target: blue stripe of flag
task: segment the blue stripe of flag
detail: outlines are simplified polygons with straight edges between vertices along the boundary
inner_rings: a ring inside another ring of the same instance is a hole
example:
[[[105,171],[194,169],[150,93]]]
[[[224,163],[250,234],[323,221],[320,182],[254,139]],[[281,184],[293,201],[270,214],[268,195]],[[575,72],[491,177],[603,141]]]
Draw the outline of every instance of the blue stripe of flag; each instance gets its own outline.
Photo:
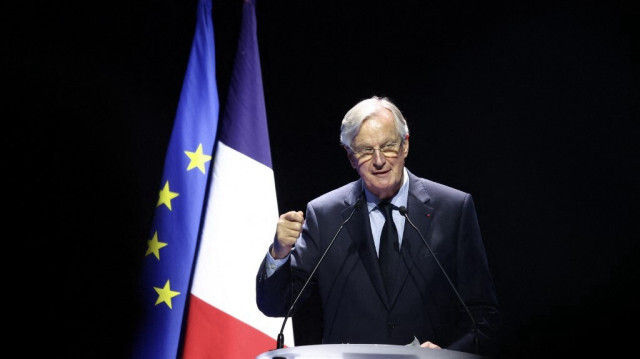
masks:
[[[219,135],[220,141],[226,145],[272,168],[265,104],[258,44],[256,40],[257,24],[253,1],[244,1],[242,25],[238,47],[225,110],[222,116]]]

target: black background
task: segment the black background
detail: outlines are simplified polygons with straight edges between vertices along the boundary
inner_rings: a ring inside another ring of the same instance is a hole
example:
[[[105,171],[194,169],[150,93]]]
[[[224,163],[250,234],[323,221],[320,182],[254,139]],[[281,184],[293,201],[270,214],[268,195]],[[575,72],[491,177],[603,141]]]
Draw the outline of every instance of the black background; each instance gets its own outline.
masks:
[[[416,174],[472,193],[504,316],[501,358],[520,358],[562,355],[610,356],[635,349],[638,318],[639,163],[638,142],[638,6],[630,1],[309,1],[259,0],[257,7],[258,35],[279,211],[303,209],[307,201],[356,177],[338,143],[339,120],[356,101],[375,95],[389,96],[403,111],[410,125],[411,145],[407,167]],[[161,180],[162,168],[193,35],[197,1],[126,1],[24,4],[22,8],[5,12],[7,74],[5,123],[10,125],[4,172],[9,194],[7,224],[15,229],[7,242],[24,245],[5,252],[5,279],[17,278],[12,300],[20,306],[19,319],[12,334],[32,338],[33,349],[81,357],[127,357],[137,321],[137,280]],[[224,104],[240,23],[241,1],[213,1],[219,90]]]

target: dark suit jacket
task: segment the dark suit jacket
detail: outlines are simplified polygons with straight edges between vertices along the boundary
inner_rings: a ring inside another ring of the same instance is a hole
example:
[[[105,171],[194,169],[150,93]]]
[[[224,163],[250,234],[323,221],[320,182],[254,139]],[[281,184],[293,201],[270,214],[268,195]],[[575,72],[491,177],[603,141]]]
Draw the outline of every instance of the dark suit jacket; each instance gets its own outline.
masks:
[[[365,204],[354,211],[353,216],[343,227],[301,298],[312,292],[319,293],[323,320],[323,343],[409,344],[416,337],[421,343],[429,340],[445,348],[475,353],[473,326],[469,317],[435,260],[414,228],[406,221],[401,249],[403,262],[397,276],[394,293],[388,299],[383,283],[372,236],[367,209]],[[470,194],[415,176],[409,172],[408,216],[423,235],[473,315],[479,329],[480,352],[484,355],[492,355],[496,333],[500,320],[494,284],[489,269],[473,202]],[[285,316],[293,300],[341,225],[354,210],[354,203],[363,196],[363,182],[357,180],[314,199],[307,206],[302,238],[296,245],[287,263],[267,279],[264,261],[257,276],[257,305],[266,316]]]

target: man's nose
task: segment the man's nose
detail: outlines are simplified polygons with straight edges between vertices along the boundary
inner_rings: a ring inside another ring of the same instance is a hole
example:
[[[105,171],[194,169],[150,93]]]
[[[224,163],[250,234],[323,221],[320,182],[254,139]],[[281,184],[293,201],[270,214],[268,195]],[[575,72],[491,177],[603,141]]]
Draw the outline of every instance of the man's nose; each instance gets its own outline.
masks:
[[[372,159],[373,163],[376,167],[380,167],[384,165],[386,162],[386,158],[379,149],[374,149],[374,151],[372,155]]]

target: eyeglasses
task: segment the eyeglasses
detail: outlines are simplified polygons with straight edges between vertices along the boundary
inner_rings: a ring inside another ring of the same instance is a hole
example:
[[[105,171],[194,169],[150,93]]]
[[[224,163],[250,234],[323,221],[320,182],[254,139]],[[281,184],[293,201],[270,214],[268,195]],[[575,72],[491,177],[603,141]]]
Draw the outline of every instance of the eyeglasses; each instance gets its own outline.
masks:
[[[398,142],[391,142],[381,145],[377,148],[373,147],[366,147],[352,150],[356,156],[358,160],[362,162],[367,161],[371,159],[375,153],[375,151],[379,151],[384,157],[389,158],[393,158],[398,157],[399,151],[403,141]]]

